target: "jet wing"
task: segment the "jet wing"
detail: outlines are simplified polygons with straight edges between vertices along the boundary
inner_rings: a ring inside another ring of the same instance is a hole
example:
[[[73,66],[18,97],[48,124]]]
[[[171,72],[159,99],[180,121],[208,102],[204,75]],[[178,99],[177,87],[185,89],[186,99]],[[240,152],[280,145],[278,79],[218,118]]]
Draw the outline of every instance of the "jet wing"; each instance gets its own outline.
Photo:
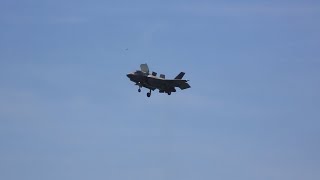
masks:
[[[187,83],[187,80],[173,79],[167,79],[153,78],[149,78],[149,80],[152,84],[153,86],[158,87],[167,88],[174,87],[178,87],[182,90],[192,87]]]
[[[145,83],[136,83],[135,85],[144,87],[148,89],[150,89],[154,91],[156,88]]]

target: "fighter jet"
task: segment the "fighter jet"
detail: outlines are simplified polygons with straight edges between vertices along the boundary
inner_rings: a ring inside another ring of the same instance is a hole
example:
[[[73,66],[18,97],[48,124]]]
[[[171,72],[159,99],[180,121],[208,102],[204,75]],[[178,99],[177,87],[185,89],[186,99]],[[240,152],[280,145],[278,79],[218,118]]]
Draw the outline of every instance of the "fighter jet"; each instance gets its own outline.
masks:
[[[165,79],[165,75],[160,73],[160,77],[157,77],[157,73],[155,72],[149,73],[149,69],[147,64],[141,64],[140,66],[140,70],[127,74],[128,78],[135,83],[135,85],[139,86],[138,92],[141,92],[141,88],[143,87],[149,89],[149,92],[147,93],[147,97],[151,97],[151,91],[153,91],[157,89],[159,90],[159,93],[166,93],[170,96],[172,92],[176,92],[176,87],[178,87],[182,90],[192,87],[187,83],[190,80],[184,80],[182,79],[185,74],[186,73],[182,72],[179,74],[173,79]]]

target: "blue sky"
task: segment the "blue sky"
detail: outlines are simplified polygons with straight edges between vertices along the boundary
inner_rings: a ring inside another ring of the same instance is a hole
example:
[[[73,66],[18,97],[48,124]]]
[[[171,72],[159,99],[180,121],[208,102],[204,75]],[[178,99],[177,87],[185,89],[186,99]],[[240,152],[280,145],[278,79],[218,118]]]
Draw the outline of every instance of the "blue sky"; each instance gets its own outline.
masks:
[[[0,179],[12,180],[101,179],[132,180],[194,179],[245,180],[315,180],[320,179],[320,52],[320,3],[316,1],[278,1],[119,1],[31,0],[25,1],[1,0],[0,8]],[[140,63],[148,63],[151,70],[173,77],[184,70],[192,88],[169,96],[154,92],[151,98],[146,97],[147,89],[140,94],[125,75],[139,68]]]

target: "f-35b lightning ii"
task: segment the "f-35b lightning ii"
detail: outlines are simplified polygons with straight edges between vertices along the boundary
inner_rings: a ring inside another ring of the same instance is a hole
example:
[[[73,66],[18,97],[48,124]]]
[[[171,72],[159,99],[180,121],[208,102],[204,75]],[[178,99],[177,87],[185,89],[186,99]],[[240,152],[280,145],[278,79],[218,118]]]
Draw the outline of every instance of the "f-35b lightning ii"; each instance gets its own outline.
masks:
[[[165,79],[165,75],[161,74],[160,73],[160,77],[157,77],[157,73],[155,72],[149,73],[149,69],[147,64],[141,64],[140,66],[141,70],[138,70],[134,72],[127,74],[127,77],[132,81],[136,83],[135,85],[139,86],[138,92],[141,92],[142,87],[146,88],[150,90],[147,94],[147,98],[151,96],[151,91],[153,91],[157,89],[159,89],[159,93],[166,93],[170,96],[172,92],[176,92],[176,87],[178,87],[182,90],[192,87],[187,83],[190,80],[184,80],[182,79],[185,74],[186,73],[182,72],[179,74],[173,79]]]

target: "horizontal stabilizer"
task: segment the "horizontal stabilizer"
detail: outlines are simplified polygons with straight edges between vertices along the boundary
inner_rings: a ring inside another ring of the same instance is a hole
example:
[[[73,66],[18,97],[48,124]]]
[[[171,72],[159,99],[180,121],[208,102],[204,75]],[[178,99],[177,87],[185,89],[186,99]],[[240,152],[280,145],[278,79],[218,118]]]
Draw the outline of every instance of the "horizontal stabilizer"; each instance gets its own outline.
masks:
[[[175,79],[182,79],[185,74],[186,73],[182,72],[180,74],[175,77]]]
[[[187,83],[185,83],[187,82],[183,83],[178,87],[182,90],[187,89],[192,87]]]

